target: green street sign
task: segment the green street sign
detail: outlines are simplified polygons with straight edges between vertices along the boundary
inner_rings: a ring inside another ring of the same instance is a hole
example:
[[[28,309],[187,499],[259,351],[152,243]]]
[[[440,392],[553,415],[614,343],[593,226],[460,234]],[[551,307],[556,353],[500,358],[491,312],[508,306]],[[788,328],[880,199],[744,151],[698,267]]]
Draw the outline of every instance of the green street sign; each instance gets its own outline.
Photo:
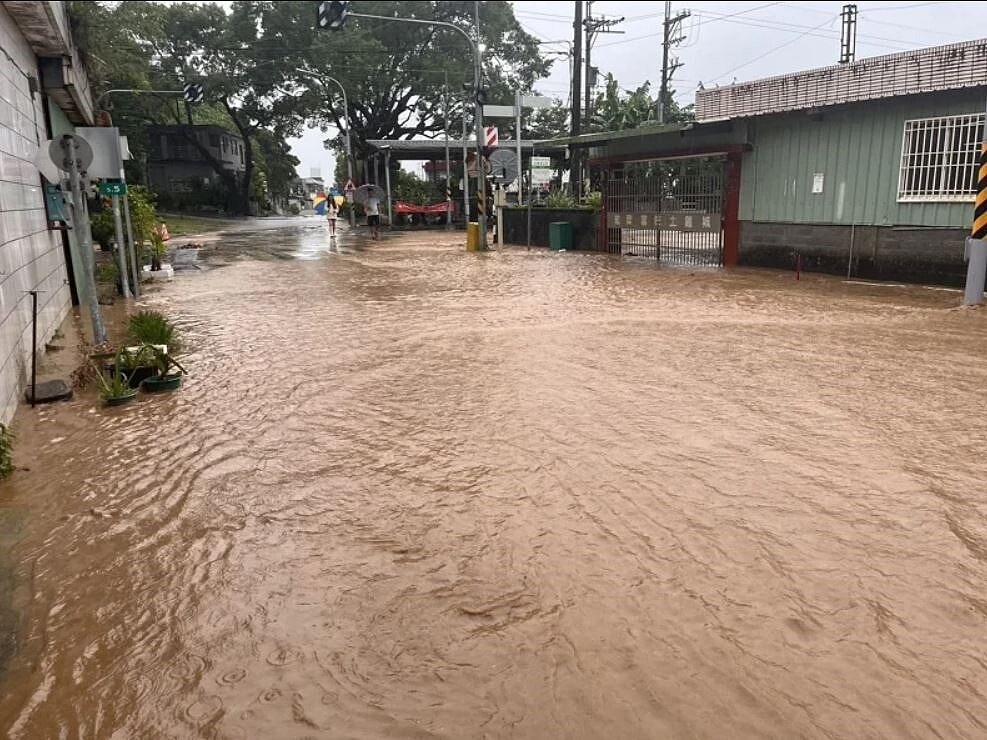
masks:
[[[123,196],[127,195],[127,185],[123,182],[107,182],[105,181],[100,183],[99,188],[101,194],[105,196]]]

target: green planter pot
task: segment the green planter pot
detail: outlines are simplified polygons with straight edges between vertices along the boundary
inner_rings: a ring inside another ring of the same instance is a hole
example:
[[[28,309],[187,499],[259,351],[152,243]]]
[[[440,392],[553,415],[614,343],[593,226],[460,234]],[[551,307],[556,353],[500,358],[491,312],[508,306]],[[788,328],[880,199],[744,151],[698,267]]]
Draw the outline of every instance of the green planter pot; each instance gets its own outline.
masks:
[[[156,366],[139,366],[135,368],[125,367],[125,366],[120,369],[120,373],[129,378],[130,387],[134,389],[139,389],[143,381],[148,378],[157,375],[158,369]],[[116,372],[115,366],[111,366],[111,374]]]
[[[158,376],[144,379],[142,386],[144,390],[150,393],[174,390],[181,386],[182,378],[182,374],[173,374],[162,377]]]
[[[137,390],[133,390],[129,394],[121,396],[108,398],[104,397],[104,401],[107,406],[122,406],[134,400],[137,395]]]

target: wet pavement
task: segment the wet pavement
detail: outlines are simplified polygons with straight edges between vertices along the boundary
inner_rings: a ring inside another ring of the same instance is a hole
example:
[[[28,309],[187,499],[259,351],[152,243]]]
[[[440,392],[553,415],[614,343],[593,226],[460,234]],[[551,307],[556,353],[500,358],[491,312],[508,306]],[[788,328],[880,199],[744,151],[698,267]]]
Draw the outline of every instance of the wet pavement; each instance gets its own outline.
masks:
[[[20,472],[0,490],[0,734],[14,738],[494,737],[984,737],[987,733],[987,462],[987,310],[960,310],[957,291],[864,284],[770,272],[695,272],[658,268],[648,260],[518,249],[483,255],[465,253],[461,235],[426,231],[369,244],[344,235],[333,248],[320,221],[258,223],[206,243],[200,264],[145,300],[178,320],[186,339],[187,383],[180,391],[105,410],[90,391],[65,404],[18,414]]]

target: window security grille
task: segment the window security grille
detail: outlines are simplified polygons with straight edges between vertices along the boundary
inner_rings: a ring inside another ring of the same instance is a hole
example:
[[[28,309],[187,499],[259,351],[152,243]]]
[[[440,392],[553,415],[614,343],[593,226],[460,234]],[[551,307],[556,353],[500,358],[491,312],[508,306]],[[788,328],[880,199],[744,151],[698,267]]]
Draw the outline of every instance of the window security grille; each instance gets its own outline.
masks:
[[[911,120],[905,121],[898,191],[898,200],[903,202],[972,201],[975,191],[975,183],[984,124],[984,113]]]

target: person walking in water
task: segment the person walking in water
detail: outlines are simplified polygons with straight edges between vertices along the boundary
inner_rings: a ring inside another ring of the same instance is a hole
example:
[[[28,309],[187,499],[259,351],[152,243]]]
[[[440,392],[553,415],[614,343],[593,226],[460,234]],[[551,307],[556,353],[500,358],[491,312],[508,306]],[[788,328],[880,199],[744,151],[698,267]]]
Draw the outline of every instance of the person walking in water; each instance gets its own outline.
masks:
[[[327,204],[327,218],[329,225],[330,237],[336,237],[336,224],[338,216],[338,210],[334,198],[330,197]]]
[[[380,205],[379,200],[375,195],[371,194],[366,203],[365,208],[367,216],[367,223],[370,229],[372,240],[379,240],[379,235],[380,216],[379,209]]]

